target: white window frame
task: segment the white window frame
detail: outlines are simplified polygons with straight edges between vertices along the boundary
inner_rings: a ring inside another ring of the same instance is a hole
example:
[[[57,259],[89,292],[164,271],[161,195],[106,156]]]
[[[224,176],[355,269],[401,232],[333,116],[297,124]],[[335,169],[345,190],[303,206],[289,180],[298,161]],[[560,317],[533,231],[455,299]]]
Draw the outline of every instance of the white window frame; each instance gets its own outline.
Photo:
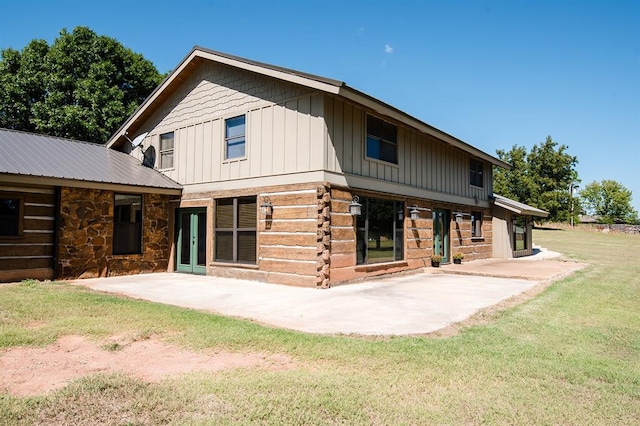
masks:
[[[160,135],[159,138],[159,151],[158,170],[169,170],[174,168],[175,164],[175,132],[168,132]],[[172,140],[171,148],[163,148],[163,140]],[[164,156],[169,156],[170,153],[171,165],[165,165],[163,160]],[[169,138],[168,136],[172,136]]]
[[[223,132],[223,157],[225,162],[235,161],[242,160],[247,158],[247,127],[247,114],[239,114],[237,115],[231,116],[224,119]],[[244,119],[244,133],[245,134],[231,137],[228,137],[227,132],[227,123],[231,120],[237,119],[241,117],[245,118]],[[230,157],[228,155],[229,142],[240,139],[244,139],[244,152],[242,156]]]

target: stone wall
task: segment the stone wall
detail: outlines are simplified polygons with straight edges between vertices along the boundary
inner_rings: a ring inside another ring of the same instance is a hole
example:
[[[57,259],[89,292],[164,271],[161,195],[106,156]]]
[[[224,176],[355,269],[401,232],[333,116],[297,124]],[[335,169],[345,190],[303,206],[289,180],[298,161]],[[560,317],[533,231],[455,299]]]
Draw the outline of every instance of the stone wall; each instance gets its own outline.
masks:
[[[114,191],[62,187],[60,193],[60,205],[57,248],[56,277],[64,279],[87,278],[167,271],[169,248],[169,214],[168,195],[143,194],[143,231],[142,254],[130,255],[113,255],[113,233]]]
[[[492,254],[492,215],[485,209],[474,209],[449,204],[435,203],[429,200],[395,197],[393,199],[404,202],[405,207],[404,218],[404,260],[358,265],[356,253],[356,234],[354,219],[349,213],[349,205],[354,195],[368,196],[380,198],[390,197],[372,192],[347,190],[349,189],[330,188],[331,197],[330,260],[331,284],[362,279],[373,276],[423,268],[431,265],[430,258],[433,252],[433,210],[437,208],[451,211],[450,233],[450,256],[457,252],[465,253],[465,261],[489,258]],[[471,210],[482,211],[484,215],[482,225],[482,237],[471,237]],[[419,217],[415,220],[410,219],[409,212],[414,204],[420,208]],[[455,212],[463,212],[462,222],[455,222]]]

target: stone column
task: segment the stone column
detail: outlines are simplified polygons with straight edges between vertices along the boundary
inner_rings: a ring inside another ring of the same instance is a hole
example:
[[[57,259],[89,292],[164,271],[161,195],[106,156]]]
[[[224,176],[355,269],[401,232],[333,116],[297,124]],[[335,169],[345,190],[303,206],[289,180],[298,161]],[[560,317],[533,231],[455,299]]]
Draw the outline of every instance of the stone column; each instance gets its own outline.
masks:
[[[326,183],[317,186],[317,200],[318,210],[317,223],[318,227],[317,234],[317,261],[316,284],[319,288],[330,288],[330,255],[331,233],[330,221],[331,207],[331,202],[330,185]]]

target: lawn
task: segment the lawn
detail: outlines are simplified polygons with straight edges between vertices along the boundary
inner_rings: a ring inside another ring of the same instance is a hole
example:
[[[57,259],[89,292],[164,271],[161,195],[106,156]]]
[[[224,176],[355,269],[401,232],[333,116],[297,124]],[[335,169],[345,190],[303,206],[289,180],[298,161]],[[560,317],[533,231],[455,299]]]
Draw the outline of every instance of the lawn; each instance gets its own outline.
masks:
[[[283,354],[292,358],[296,367],[277,371],[257,367],[230,369],[215,373],[191,373],[153,384],[122,375],[93,375],[74,381],[62,389],[41,396],[17,397],[0,393],[0,424],[467,424],[640,424],[640,237],[577,231],[535,230],[534,242],[592,265],[551,286],[531,300],[497,314],[490,323],[466,328],[455,336],[443,338],[423,337],[368,338],[316,336],[264,327],[248,322],[167,306],[105,295],[65,284],[28,282],[0,287],[0,348],[6,349],[20,345],[45,346],[66,335],[82,335],[99,342],[113,335],[154,335],[167,342],[204,353],[221,350]]]

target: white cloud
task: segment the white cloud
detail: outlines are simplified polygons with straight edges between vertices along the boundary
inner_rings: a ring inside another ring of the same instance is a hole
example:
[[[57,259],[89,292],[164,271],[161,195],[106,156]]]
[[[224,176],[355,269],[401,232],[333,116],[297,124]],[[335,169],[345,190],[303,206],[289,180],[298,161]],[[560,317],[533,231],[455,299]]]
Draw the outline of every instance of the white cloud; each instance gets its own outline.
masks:
[[[384,52],[388,54],[392,54],[394,52],[394,48],[389,44],[387,42],[384,47]]]

